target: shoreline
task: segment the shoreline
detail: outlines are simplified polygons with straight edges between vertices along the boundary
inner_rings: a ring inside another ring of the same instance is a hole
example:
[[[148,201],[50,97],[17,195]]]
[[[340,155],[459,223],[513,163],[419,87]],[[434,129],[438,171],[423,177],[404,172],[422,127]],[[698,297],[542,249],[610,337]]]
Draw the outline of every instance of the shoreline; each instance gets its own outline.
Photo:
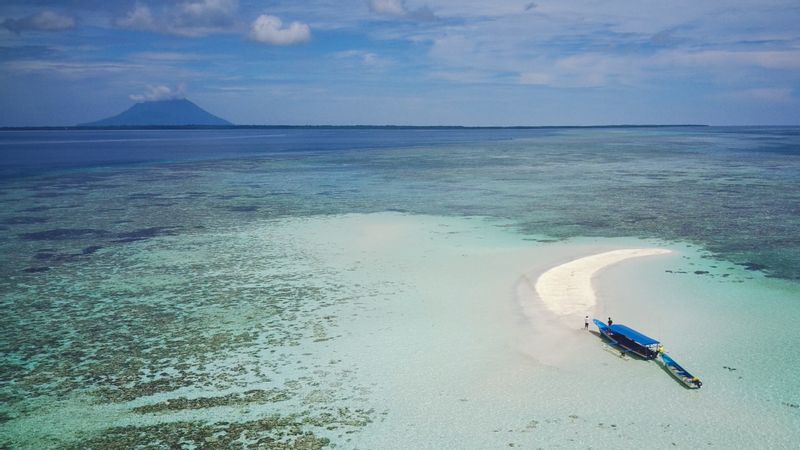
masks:
[[[548,310],[559,317],[569,316],[579,314],[590,314],[597,305],[597,293],[593,286],[592,281],[598,273],[611,266],[636,258],[669,254],[673,251],[662,248],[636,248],[634,249],[619,249],[582,257],[554,267],[542,273],[537,279],[534,287],[536,295]]]
[[[558,265],[558,260],[550,262],[557,265],[540,265],[523,273],[516,286],[516,297],[523,314],[527,318],[528,326],[519,345],[522,352],[545,366],[562,369],[581,367],[579,355],[591,354],[596,341],[592,339],[585,339],[584,316],[593,317],[599,311],[605,311],[605,305],[597,300],[598,295],[608,296],[608,291],[595,287],[594,282],[598,274],[623,262],[636,258],[672,254],[672,250],[655,247],[644,248],[628,247],[622,243],[615,247],[604,247],[577,245],[567,254],[572,256],[567,261]],[[629,287],[637,290],[635,279]],[[629,311],[628,317],[637,316]]]

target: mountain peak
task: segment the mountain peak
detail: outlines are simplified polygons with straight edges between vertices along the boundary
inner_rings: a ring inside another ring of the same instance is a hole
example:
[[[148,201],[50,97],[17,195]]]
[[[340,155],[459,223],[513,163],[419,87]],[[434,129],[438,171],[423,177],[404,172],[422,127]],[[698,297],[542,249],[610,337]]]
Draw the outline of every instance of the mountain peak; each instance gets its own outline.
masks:
[[[81,126],[98,127],[109,126],[169,126],[212,125],[224,126],[233,124],[204,110],[186,98],[169,99],[136,103],[127,110],[115,116],[93,122],[77,125]]]

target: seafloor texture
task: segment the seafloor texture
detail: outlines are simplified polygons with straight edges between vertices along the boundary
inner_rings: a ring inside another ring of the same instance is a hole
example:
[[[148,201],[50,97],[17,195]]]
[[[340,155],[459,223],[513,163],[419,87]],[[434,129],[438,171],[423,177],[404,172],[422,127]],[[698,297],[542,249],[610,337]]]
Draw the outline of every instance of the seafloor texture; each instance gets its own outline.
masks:
[[[569,130],[265,130],[9,132],[0,133],[0,174],[4,175],[0,188],[1,226],[8,233],[0,243],[7,257],[0,266],[3,275],[25,270],[36,272],[65,261],[78,260],[104,246],[205,229],[216,229],[269,218],[333,213],[399,211],[437,215],[501,217],[510,220],[523,232],[560,238],[583,236],[660,238],[697,243],[730,261],[781,278],[800,279],[800,189],[800,128],[622,128]]]
[[[152,132],[106,132],[103,136],[1,134],[0,149],[6,156],[0,188],[0,309],[0,447],[23,448],[453,448],[564,447],[792,447],[800,435],[797,335],[800,253],[800,159],[797,129],[620,129],[616,130],[450,131],[445,137],[433,131],[286,131]],[[701,391],[686,391],[655,363],[622,360],[605,350],[599,337],[558,321],[524,292],[526,281],[553,266],[603,251],[643,247],[670,247],[673,255],[611,267],[596,280],[598,306],[591,313],[640,328],[662,339],[673,356],[706,381]],[[85,156],[67,165],[63,151]]]

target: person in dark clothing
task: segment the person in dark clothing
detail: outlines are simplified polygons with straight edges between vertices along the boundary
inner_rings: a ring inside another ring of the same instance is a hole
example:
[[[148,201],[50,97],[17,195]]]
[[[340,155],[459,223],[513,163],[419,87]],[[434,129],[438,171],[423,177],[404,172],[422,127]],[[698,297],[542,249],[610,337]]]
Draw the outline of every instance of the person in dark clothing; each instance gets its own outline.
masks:
[[[608,319],[608,325],[610,328],[613,324],[613,321],[610,316]]]

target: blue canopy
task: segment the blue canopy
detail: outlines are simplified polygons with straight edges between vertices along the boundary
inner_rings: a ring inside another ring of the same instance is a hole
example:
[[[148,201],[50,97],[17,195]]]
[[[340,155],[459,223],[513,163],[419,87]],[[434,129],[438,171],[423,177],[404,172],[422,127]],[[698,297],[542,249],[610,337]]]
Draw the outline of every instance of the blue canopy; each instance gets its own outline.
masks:
[[[613,324],[610,328],[613,333],[619,334],[628,338],[635,342],[645,346],[659,344],[659,341],[658,341],[640,333],[624,325],[618,324]]]

